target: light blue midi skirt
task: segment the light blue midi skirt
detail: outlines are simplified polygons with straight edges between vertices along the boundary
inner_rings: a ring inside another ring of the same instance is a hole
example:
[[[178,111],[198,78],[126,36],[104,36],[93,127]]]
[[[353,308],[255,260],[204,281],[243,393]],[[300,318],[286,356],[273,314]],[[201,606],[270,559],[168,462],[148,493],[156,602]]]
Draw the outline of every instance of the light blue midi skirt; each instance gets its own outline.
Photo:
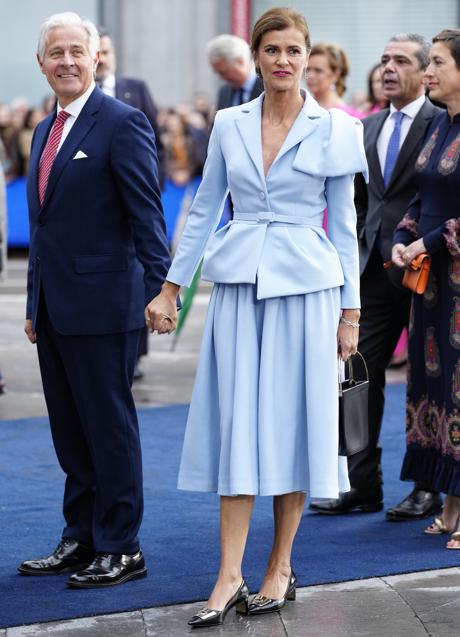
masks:
[[[178,484],[179,489],[216,492],[221,495],[276,495],[298,491],[308,492],[315,497],[337,497],[338,493],[349,489],[346,459],[338,457],[338,384],[337,329],[340,313],[340,289],[335,288],[307,294],[258,300],[256,296],[256,286],[251,284],[215,284],[210,300],[185,435]]]

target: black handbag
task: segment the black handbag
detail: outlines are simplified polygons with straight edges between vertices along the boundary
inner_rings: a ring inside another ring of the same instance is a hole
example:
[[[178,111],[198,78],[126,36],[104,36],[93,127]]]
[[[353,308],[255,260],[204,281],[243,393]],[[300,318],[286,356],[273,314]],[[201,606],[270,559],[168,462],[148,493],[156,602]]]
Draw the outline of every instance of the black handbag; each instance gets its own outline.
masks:
[[[360,357],[366,373],[366,380],[357,380],[354,376],[352,359],[348,357],[348,378],[339,382],[339,455],[347,456],[351,456],[365,449],[368,444],[368,401],[369,379],[366,362],[361,354],[357,352]]]

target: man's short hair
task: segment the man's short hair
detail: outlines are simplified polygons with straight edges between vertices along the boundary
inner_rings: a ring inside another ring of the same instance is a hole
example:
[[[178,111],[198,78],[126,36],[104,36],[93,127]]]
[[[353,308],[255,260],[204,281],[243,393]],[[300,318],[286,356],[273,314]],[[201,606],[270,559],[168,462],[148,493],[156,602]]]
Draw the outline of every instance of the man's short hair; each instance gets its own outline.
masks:
[[[206,51],[210,62],[221,60],[232,62],[238,59],[242,59],[247,62],[251,61],[251,54],[249,45],[245,40],[237,36],[228,34],[222,34],[211,39],[207,44]]]
[[[419,48],[415,51],[415,55],[419,62],[419,69],[424,70],[429,66],[429,53],[431,46],[428,40],[421,35],[416,33],[399,33],[390,38],[389,42],[414,42],[419,45]]]
[[[100,48],[100,40],[97,28],[90,20],[83,19],[77,14],[73,12],[57,13],[52,15],[44,21],[41,27],[38,41],[37,54],[40,61],[42,61],[44,56],[47,41],[49,33],[53,28],[62,27],[77,26],[81,27],[87,32],[88,38],[88,50],[93,59]]]

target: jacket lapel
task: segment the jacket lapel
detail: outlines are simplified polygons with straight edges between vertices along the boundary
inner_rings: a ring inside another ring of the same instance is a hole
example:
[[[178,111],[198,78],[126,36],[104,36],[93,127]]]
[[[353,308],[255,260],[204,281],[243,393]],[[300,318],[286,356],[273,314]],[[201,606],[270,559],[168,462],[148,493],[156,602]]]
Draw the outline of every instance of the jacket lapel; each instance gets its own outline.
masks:
[[[28,180],[29,182],[28,190],[32,198],[31,205],[33,209],[39,211],[40,205],[38,187],[38,173],[40,161],[51,128],[56,116],[56,112],[53,112],[38,126],[34,135],[30,159],[29,166]]]
[[[96,122],[95,114],[99,108],[100,103],[103,97],[101,89],[95,88],[72,127],[65,141],[56,156],[49,177],[42,209],[44,211],[64,168],[71,159],[84,138],[92,128]]]
[[[243,106],[242,111],[243,115],[236,123],[244,144],[263,182],[265,182],[262,153],[262,131],[261,127],[263,92],[257,99]],[[305,99],[304,106],[295,120],[270,168],[285,154],[295,146],[299,144],[307,137],[317,129],[318,123],[323,111],[311,95],[303,91]]]
[[[370,179],[382,193],[385,189],[382,172],[378,155],[377,146],[377,141],[384,123],[389,113],[389,109],[384,109],[375,117],[372,128],[369,132],[368,140],[365,141],[367,161],[368,159],[369,172],[371,176]]]
[[[307,93],[305,97],[305,104],[295,120],[278,153],[273,162],[272,167],[284,155],[310,135],[318,128],[319,120],[324,113],[321,108],[311,95]]]
[[[265,182],[265,178],[263,169],[262,154],[261,123],[261,108],[263,97],[263,93],[259,98],[242,106],[241,110],[243,114],[241,118],[236,120],[236,125],[246,149],[262,181]]]
[[[408,161],[420,143],[425,131],[429,117],[427,114],[427,102],[425,102],[412,123],[399,153],[388,187],[389,189],[395,180],[396,181],[405,168]]]

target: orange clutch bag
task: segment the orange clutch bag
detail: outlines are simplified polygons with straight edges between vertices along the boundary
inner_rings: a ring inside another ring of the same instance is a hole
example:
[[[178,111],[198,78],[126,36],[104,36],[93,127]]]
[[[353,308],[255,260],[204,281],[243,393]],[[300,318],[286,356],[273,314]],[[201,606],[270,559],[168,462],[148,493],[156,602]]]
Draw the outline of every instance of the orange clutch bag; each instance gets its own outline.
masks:
[[[426,253],[421,253],[411,261],[409,268],[405,270],[402,281],[402,284],[407,288],[418,294],[423,294],[426,288],[431,264],[431,257]]]
[[[409,268],[405,270],[402,281],[402,285],[417,294],[423,294],[426,288],[431,264],[431,256],[427,253],[421,253],[411,261]],[[391,261],[384,262],[384,268],[387,269],[393,265]]]

